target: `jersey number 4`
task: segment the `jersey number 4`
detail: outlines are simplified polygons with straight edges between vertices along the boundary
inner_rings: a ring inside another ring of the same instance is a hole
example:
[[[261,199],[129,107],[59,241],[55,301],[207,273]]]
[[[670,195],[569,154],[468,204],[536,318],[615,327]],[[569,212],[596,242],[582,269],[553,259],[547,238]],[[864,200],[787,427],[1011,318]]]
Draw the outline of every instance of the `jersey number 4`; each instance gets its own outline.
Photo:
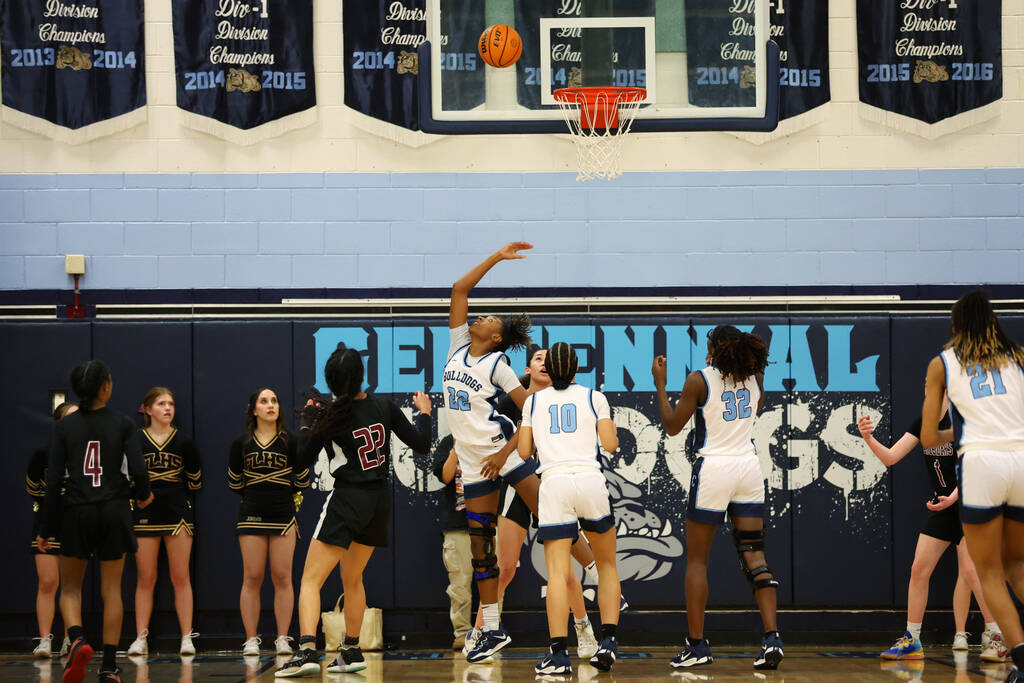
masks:
[[[379,450],[384,446],[385,432],[384,427],[379,422],[369,426],[353,431],[353,438],[363,443],[358,446],[358,454],[363,471],[383,465],[386,460]]]
[[[749,405],[750,397],[749,389],[743,388],[736,391],[727,391],[722,394],[721,399],[725,406],[723,413],[723,420],[727,422],[750,417],[752,413]]]
[[[103,472],[100,455],[100,441],[89,441],[87,445],[83,467],[83,473],[87,478],[91,478],[93,487],[97,487],[101,486],[101,480]]]

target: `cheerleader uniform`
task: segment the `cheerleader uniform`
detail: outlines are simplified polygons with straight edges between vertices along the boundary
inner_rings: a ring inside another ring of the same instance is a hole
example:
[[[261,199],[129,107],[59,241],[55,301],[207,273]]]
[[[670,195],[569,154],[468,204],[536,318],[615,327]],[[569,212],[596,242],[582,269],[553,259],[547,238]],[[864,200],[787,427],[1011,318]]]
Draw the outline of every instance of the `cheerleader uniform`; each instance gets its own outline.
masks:
[[[348,426],[338,433],[324,434],[304,430],[301,436],[301,463],[311,463],[323,449],[329,457],[329,467],[334,478],[334,487],[324,503],[313,537],[330,545],[346,548],[354,541],[363,545],[378,547],[387,547],[391,507],[391,498],[388,486],[391,433],[417,453],[428,453],[431,443],[431,417],[427,414],[416,414],[413,425],[392,401],[369,394],[365,399],[353,400]]]
[[[155,497],[153,502],[144,509],[134,509],[134,530],[137,537],[173,536],[182,533],[194,536],[194,513],[192,499],[194,492],[201,488],[201,466],[198,452],[193,440],[174,429],[162,443],[157,443],[146,430],[139,431],[139,439],[149,472],[150,484]]]
[[[265,444],[261,443],[255,434],[241,436],[232,443],[229,458],[229,487],[242,496],[236,530],[238,535],[287,535],[293,527],[297,530],[295,493],[310,486],[309,467],[297,468],[298,443],[294,436],[286,431],[281,431]]]
[[[38,449],[30,457],[26,479],[26,489],[32,500],[33,519],[31,541],[31,554],[39,554],[42,552],[38,549],[37,538],[41,533],[42,525],[42,509],[46,491],[46,475],[48,454],[46,449]],[[50,537],[48,541],[54,554],[59,554],[60,544],[56,537]]]

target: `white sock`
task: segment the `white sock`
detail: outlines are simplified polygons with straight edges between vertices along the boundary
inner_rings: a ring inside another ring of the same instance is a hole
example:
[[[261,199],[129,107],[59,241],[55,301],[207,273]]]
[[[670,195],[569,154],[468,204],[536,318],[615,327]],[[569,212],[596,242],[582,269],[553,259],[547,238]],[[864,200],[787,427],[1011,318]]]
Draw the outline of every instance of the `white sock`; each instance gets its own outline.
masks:
[[[985,622],[985,628],[987,631],[991,631],[995,633],[1001,633],[1001,631],[997,623],[998,622]]]
[[[575,619],[574,617],[574,623],[578,626],[590,625],[589,624],[589,618],[585,616],[584,618],[580,619]]]
[[[584,568],[585,577],[587,578],[589,583],[598,584],[598,573],[596,569],[596,561],[592,561],[591,563]]]
[[[916,623],[908,621],[907,623],[906,630],[910,633],[912,637],[919,639],[921,631],[922,625],[921,621]]]
[[[482,604],[483,622],[484,620],[483,629],[485,631],[498,630],[500,623],[500,617],[498,603],[492,604]]]

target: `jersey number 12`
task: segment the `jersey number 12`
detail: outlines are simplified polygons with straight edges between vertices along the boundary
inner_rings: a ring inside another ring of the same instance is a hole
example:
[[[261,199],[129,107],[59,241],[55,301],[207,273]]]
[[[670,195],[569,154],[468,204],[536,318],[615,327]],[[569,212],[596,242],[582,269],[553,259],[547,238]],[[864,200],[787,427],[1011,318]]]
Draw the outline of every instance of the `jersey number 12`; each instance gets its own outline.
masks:
[[[100,457],[100,441],[89,441],[87,445],[83,467],[83,472],[85,476],[91,478],[93,487],[100,487],[103,470]]]

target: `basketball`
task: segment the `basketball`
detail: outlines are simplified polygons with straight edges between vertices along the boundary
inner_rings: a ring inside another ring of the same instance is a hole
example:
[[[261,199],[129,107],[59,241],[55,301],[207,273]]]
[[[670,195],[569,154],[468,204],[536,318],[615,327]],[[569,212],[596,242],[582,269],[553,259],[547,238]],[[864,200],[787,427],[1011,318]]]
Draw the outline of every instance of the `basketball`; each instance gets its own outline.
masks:
[[[499,68],[505,68],[515,63],[522,54],[522,39],[516,30],[510,26],[502,24],[495,24],[484,30],[480,37],[479,44],[479,52],[484,61],[491,66]]]

